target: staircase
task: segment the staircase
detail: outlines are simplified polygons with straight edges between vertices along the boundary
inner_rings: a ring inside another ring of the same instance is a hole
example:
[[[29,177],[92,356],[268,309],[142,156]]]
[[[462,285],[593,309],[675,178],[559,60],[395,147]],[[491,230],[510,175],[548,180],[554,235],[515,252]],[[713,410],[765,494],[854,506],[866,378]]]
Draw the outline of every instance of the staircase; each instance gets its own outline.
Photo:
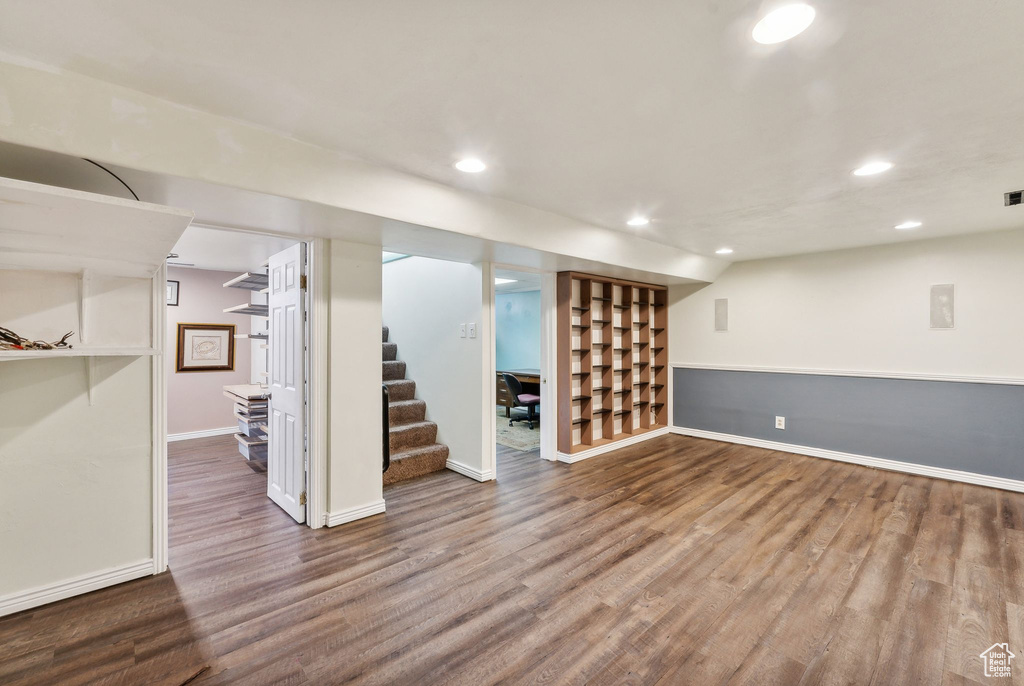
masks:
[[[437,424],[425,420],[426,402],[415,398],[416,382],[406,378],[406,363],[397,360],[397,344],[389,341],[389,329],[383,326],[382,331],[383,360],[382,379],[389,392],[390,454],[390,468],[383,475],[383,483],[386,485],[445,469],[450,448],[436,442]]]

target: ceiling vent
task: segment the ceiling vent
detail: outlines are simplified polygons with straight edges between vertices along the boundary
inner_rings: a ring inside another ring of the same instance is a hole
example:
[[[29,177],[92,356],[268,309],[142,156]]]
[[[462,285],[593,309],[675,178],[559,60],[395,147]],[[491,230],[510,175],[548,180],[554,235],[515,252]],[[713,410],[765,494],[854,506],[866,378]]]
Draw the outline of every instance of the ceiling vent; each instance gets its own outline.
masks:
[[[1004,194],[1004,202],[1005,206],[1011,206],[1024,204],[1022,200],[1022,195],[1024,195],[1024,191],[1019,190],[1017,191],[1009,192]]]

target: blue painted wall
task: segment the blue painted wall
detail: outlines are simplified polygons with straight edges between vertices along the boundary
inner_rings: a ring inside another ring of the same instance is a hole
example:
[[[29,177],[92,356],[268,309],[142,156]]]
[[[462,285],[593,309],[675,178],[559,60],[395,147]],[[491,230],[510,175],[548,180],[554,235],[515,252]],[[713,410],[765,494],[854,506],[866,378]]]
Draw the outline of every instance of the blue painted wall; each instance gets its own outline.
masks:
[[[540,329],[541,319],[540,290],[520,293],[495,293],[495,327],[496,365],[498,370],[523,369],[539,369],[541,344]]]
[[[781,442],[1013,479],[1024,480],[1024,386],[957,382],[677,368],[673,370],[673,422],[676,426]],[[774,429],[774,416],[786,416],[786,430]]]

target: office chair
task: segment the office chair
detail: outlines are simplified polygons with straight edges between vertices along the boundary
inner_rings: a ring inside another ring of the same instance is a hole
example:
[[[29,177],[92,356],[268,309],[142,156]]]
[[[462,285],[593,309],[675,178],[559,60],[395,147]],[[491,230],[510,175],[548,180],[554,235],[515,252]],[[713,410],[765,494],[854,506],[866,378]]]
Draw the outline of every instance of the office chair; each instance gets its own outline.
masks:
[[[516,376],[508,373],[503,373],[502,377],[512,397],[514,407],[526,408],[527,413],[526,417],[511,417],[509,421],[509,426],[513,426],[514,421],[526,421],[531,431],[534,427],[534,422],[537,418],[535,414],[535,408],[539,405],[540,399],[539,395],[524,393],[522,385]]]

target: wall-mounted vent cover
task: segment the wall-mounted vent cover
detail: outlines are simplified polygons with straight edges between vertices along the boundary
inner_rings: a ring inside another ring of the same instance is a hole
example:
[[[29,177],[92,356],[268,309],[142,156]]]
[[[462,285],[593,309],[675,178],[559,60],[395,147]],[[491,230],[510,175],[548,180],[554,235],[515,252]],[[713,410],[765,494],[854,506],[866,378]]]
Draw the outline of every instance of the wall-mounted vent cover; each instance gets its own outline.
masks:
[[[1024,196],[1024,190],[1020,190],[1016,191],[1010,192],[1004,194],[1004,200],[1005,206],[1011,206],[1024,204],[1024,200],[1022,200],[1022,196]]]
[[[728,331],[728,299],[714,299],[714,310],[715,314],[714,323],[716,332],[723,332]]]

